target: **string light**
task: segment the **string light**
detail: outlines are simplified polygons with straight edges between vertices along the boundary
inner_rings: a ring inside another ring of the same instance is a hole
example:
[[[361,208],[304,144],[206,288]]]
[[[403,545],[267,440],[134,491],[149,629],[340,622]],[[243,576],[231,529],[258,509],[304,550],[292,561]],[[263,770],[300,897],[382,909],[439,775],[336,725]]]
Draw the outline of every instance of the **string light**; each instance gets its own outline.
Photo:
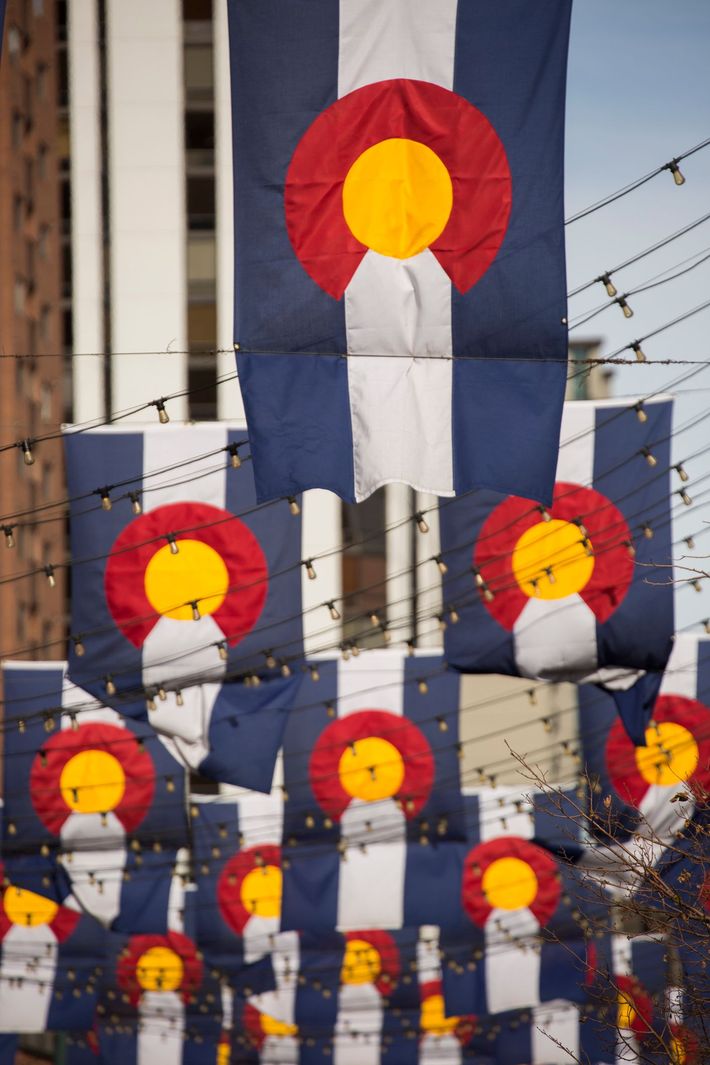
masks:
[[[171,420],[165,406],[165,399],[162,398],[152,402],[152,404],[157,410],[159,422],[162,424],[166,424]]]
[[[415,516],[417,527],[420,533],[425,534],[429,532],[429,526],[422,512],[418,512]]]
[[[710,618],[706,618],[702,623],[707,634],[710,634]]]
[[[50,588],[54,588],[56,585],[55,572],[54,567],[50,562],[44,566],[44,571],[47,578],[48,584]]]
[[[72,637],[72,640],[74,648],[74,652],[77,657],[82,657],[85,653],[85,647],[81,638],[81,636],[77,635]]]
[[[551,521],[551,515],[548,509],[543,505],[539,505],[537,508],[543,521],[547,522]]]
[[[650,450],[647,446],[646,446],[641,449],[641,454],[645,459],[650,468],[654,468],[657,464],[657,460]]]
[[[2,525],[2,531],[5,537],[5,544],[8,549],[15,547],[15,542],[13,532],[13,527],[9,525]]]
[[[292,673],[291,669],[289,665],[285,660],[281,664],[280,670],[282,677],[286,678],[290,677]]]
[[[337,621],[341,619],[341,615],[336,606],[334,601],[330,601],[323,605],[325,605],[329,611],[331,619],[334,621]]]
[[[535,689],[531,689],[527,692],[528,696],[529,702],[531,706],[536,706],[538,702],[537,693]]]
[[[33,465],[35,460],[30,441],[29,439],[23,439],[19,445],[22,451],[25,465],[29,466]]]
[[[184,704],[184,698],[181,690],[177,689],[175,692],[175,701],[177,706],[182,707]]]
[[[643,534],[646,539],[652,539],[654,535],[654,531],[653,530],[647,521],[642,527]]]
[[[154,712],[156,709],[157,703],[156,705],[155,699],[152,693],[148,693],[146,699],[146,707],[149,712]]]
[[[306,571],[307,576],[309,580],[314,580],[317,578],[317,574],[313,565],[313,559],[306,559],[302,564]]]
[[[420,694],[427,694],[429,690],[428,684],[426,680],[422,678],[420,678],[417,683],[418,683],[418,690]]]
[[[289,505],[289,509],[292,516],[298,516],[300,513],[300,507],[296,497],[292,496],[287,497],[287,501]]]
[[[197,622],[201,619],[201,615],[199,610],[198,601],[190,601],[190,605],[192,608],[192,615],[193,621]]]
[[[476,585],[480,588],[484,588],[486,582],[480,572],[476,567],[472,567],[472,571]]]
[[[682,463],[679,463],[674,466],[674,470],[678,473],[681,482],[686,483],[689,481],[689,475],[685,469]]]
[[[272,650],[268,650],[264,652],[265,656],[265,664],[267,669],[272,670],[277,668],[277,661],[274,655]]]
[[[696,578],[690,582],[691,585],[696,592],[701,593],[702,591],[702,586],[700,580]]]
[[[692,499],[684,487],[678,491],[678,493],[683,503],[687,506],[692,505]]]
[[[635,355],[638,362],[643,362],[647,361],[646,356],[643,350],[642,350],[640,341],[636,340],[637,341],[632,342],[631,347]]]
[[[643,399],[635,404],[634,409],[638,420],[642,423],[646,423],[648,419],[647,413],[645,409]]]
[[[219,657],[223,661],[227,661],[228,657],[228,645],[226,640],[221,640],[216,645]]]
[[[556,583],[556,579],[552,567],[545,567],[545,573],[547,577],[550,584],[552,585]]]
[[[228,446],[228,450],[230,457],[230,464],[233,469],[240,469],[242,462],[239,452],[239,444],[233,442]]]
[[[623,542],[627,549],[629,555],[632,559],[636,557],[636,549],[634,544],[632,540],[627,540]]]
[[[114,681],[111,675],[109,673],[105,678],[105,686],[106,694],[111,697],[117,695],[117,689]]]
[[[627,301],[626,296],[622,295],[617,297],[614,301],[620,308],[625,318],[630,319],[634,313]]]
[[[675,184],[680,187],[684,184],[686,179],[680,170],[678,163],[679,163],[679,159],[674,158],[663,168],[669,170],[673,177]]]
[[[140,515],[142,512],[142,508],[138,492],[129,492],[129,498],[131,502],[133,513],[136,515]]]
[[[112,502],[110,496],[110,490],[107,486],[97,491],[100,497],[101,506],[104,511],[110,511],[112,508]]]
[[[458,612],[455,607],[448,607],[449,614],[449,618],[452,624],[456,624],[460,621],[460,616]]]
[[[694,550],[696,546],[695,541],[692,535],[686,537],[684,541],[689,550]]]
[[[609,297],[612,298],[616,296],[618,291],[612,281],[609,273],[603,273],[598,279],[604,286]]]
[[[408,656],[412,658],[415,654],[415,646],[414,641],[408,640],[406,643]]]
[[[179,546],[173,533],[169,533],[166,538],[169,545],[170,551],[171,554],[176,555],[179,553]]]
[[[448,571],[448,567],[446,563],[443,559],[441,555],[437,555],[439,556],[434,556],[432,560],[436,563],[440,573],[443,577]]]
[[[307,668],[309,668],[311,679],[314,682],[318,682],[320,678],[320,674],[317,665],[311,665]]]

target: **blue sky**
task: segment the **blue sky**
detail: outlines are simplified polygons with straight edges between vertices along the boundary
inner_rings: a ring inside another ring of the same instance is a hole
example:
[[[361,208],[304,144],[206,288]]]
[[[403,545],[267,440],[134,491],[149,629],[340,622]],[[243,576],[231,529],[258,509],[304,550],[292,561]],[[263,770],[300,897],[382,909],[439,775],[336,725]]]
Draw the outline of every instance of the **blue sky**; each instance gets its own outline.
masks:
[[[601,198],[710,136],[710,0],[575,0],[573,14],[568,83],[566,157],[566,206],[568,215]],[[710,146],[680,165],[687,183],[678,189],[667,172],[613,205],[567,227],[568,280],[570,289],[592,278],[704,214],[710,211]],[[602,336],[602,352],[614,351],[710,298],[710,260],[682,278],[629,301],[636,315],[627,322],[616,305],[576,332],[578,336]],[[710,309],[644,344],[648,358],[710,359]],[[710,221],[615,278],[620,293],[710,247]],[[707,490],[707,502],[688,508],[675,530],[676,537],[708,528],[698,542],[697,554],[710,553],[710,457],[709,455],[687,463],[692,497],[694,481],[708,477],[695,491]],[[617,370],[613,381],[615,394],[642,393],[664,387],[687,368],[637,366]],[[675,415],[676,427],[710,408],[710,368],[680,387]],[[681,626],[710,615],[710,583],[700,595],[686,588],[677,595],[677,624]],[[706,422],[674,439],[674,461],[681,461],[710,443],[710,416]],[[604,289],[599,285],[570,301],[570,320],[605,301]]]

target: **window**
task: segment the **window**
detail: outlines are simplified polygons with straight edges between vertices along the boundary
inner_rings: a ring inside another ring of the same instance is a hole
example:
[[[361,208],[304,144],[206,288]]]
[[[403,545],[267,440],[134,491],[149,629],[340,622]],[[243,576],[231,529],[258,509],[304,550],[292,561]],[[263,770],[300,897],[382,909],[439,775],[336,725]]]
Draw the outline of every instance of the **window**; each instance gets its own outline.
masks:
[[[14,309],[16,314],[20,315],[24,314],[26,302],[27,290],[27,286],[25,280],[21,278],[16,278],[14,284],[13,297]]]
[[[202,348],[208,350],[213,349],[216,343],[216,305],[213,301],[204,303],[193,303],[188,305],[188,342],[191,350]]]
[[[45,179],[47,176],[49,150],[47,144],[41,143],[38,148],[37,163],[38,175],[40,179]]]
[[[193,111],[186,112],[185,121],[185,141],[188,154],[188,166],[214,166],[214,114],[210,111]]]
[[[216,277],[216,251],[214,234],[209,233],[190,233],[188,238],[187,253],[187,264],[188,294],[190,298],[214,297]]]
[[[211,420],[217,417],[216,356],[212,353],[190,355],[188,368],[189,410],[189,418],[197,420]]]
[[[212,0],[183,0],[183,19],[186,21],[211,21],[212,17]]]
[[[33,0],[32,7],[34,17],[39,17],[43,16],[44,12],[44,0]]]
[[[184,51],[184,77],[187,100],[211,100],[213,95],[214,76],[213,67],[213,48],[208,44],[187,44]]]
[[[24,120],[20,112],[16,110],[14,110],[12,116],[11,139],[13,148],[17,148],[21,147],[25,131]]]
[[[13,201],[13,229],[17,232],[21,230],[23,221],[24,209],[24,202],[22,196],[16,195]]]
[[[372,611],[380,611],[386,599],[386,589],[385,502],[384,489],[380,489],[360,504],[343,504],[342,515],[343,543],[352,547],[342,554],[342,575],[344,602],[344,623],[346,635],[359,635],[367,629],[367,620],[362,617]],[[381,643],[381,635],[377,632],[376,643]]]
[[[187,205],[189,229],[215,229],[215,187],[214,176],[188,176],[187,183]]]
[[[40,258],[44,259],[48,258],[49,251],[50,229],[48,225],[45,224],[40,227],[38,235],[38,243],[37,245]]]

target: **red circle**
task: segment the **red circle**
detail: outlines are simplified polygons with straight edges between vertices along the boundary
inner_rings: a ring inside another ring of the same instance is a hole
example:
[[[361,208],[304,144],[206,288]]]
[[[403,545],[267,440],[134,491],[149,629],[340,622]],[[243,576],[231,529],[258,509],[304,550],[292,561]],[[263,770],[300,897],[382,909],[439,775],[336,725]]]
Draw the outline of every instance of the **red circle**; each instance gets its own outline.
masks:
[[[499,837],[474,847],[465,858],[462,882],[462,903],[467,914],[474,924],[483,928],[493,910],[483,890],[483,878],[489,866],[499,859],[511,857],[520,859],[531,867],[537,879],[537,893],[529,908],[541,926],[546,926],[557,908],[561,894],[561,883],[556,861],[547,851],[525,839],[513,836]]]
[[[338,820],[353,800],[343,787],[339,775],[339,763],[344,752],[352,743],[371,737],[381,738],[388,741],[400,752],[404,765],[404,775],[400,789],[393,798],[401,801],[406,819],[411,820],[419,813],[429,798],[434,781],[435,771],[434,759],[429,743],[419,728],[408,718],[379,710],[363,710],[338,719],[325,728],[314,745],[309,764],[309,776],[314,794],[321,808],[333,819]]]
[[[183,971],[179,989],[185,1001],[199,988],[203,977],[203,967],[195,945],[189,937],[177,932],[171,931],[163,935],[140,935],[132,936],[119,956],[116,971],[117,982],[130,996],[134,1004],[139,1001],[144,992],[138,980],[136,970],[140,958],[149,950],[157,947],[171,950],[179,956],[183,964]]]
[[[246,525],[230,512],[204,503],[185,502],[164,505],[138,517],[123,529],[114,542],[107,562],[104,581],[107,602],[116,625],[134,646],[140,648],[160,617],[149,602],[144,585],[145,570],[153,556],[167,544],[167,537],[170,533],[179,544],[181,539],[196,540],[214,549],[222,559],[228,571],[229,589],[222,604],[212,615],[230,645],[235,645],[252,629],[262,611],[268,590],[268,566],[258,539]]]
[[[217,902],[223,918],[228,925],[240,937],[247,923],[253,915],[243,904],[240,893],[241,886],[247,875],[255,869],[268,865],[281,868],[281,851],[279,846],[268,844],[244,849],[230,858],[225,865],[220,875],[217,886]]]
[[[684,1055],[683,1061],[683,1065],[696,1065],[699,1061],[700,1043],[698,1037],[692,1031],[682,1024],[672,1022],[669,1025],[672,1037],[679,1043]]]
[[[88,723],[73,729],[60,730],[44,743],[43,748],[33,761],[30,773],[30,796],[36,813],[50,832],[59,836],[63,824],[74,811],[65,802],[60,789],[61,774],[66,764],[80,752],[97,750],[110,754],[121,764],[125,779],[125,791],[120,801],[113,811],[127,832],[134,831],[143,820],[152,804],[155,786],[155,768],[150,754],[139,746],[139,739],[133,732],[119,726],[103,723]]]
[[[581,522],[588,532],[594,553],[594,568],[591,578],[579,594],[601,624],[606,622],[622,603],[632,582],[634,565],[628,551],[631,535],[625,518],[615,505],[594,489],[559,481],[554,488],[553,502],[550,512],[551,518],[572,523]],[[481,599],[492,616],[506,631],[510,632],[529,599],[518,584],[513,571],[512,558],[516,544],[523,534],[542,520],[539,506],[530,500],[510,495],[492,511],[482,526],[474,546],[473,563],[494,595],[491,602]]]
[[[377,952],[381,966],[379,975],[374,985],[380,994],[385,998],[392,994],[396,988],[401,971],[399,951],[393,937],[388,932],[377,930],[347,932],[345,936],[346,943],[357,939],[366,942]]]
[[[680,781],[667,787],[676,789],[686,784],[690,787],[698,801],[705,801],[710,791],[710,710],[700,702],[680,695],[660,695],[656,702],[653,711],[653,720],[658,723],[667,722],[677,723],[689,731],[697,744],[699,756],[696,770],[687,781]],[[636,762],[637,749],[627,735],[621,721],[616,718],[609,732],[606,745],[606,765],[612,785],[622,800],[638,808],[651,785],[639,772]]]
[[[327,293],[339,300],[367,250],[352,234],[345,221],[342,203],[342,188],[349,169],[364,151],[385,139],[406,138],[425,144],[437,154],[450,174],[453,187],[453,206],[447,225],[430,248],[458,290],[466,293],[486,272],[498,253],[507,229],[512,203],[512,180],[504,146],[488,119],[466,99],[441,86],[413,79],[393,79],[369,84],[340,98],[318,116],[298,143],[287,172],[284,195],[286,223],[291,244],[305,271]]]
[[[646,1036],[652,1031],[653,1019],[653,1003],[651,998],[636,976],[624,976],[618,975],[614,980],[619,993],[627,997],[634,1013],[630,1028],[636,1036]]]

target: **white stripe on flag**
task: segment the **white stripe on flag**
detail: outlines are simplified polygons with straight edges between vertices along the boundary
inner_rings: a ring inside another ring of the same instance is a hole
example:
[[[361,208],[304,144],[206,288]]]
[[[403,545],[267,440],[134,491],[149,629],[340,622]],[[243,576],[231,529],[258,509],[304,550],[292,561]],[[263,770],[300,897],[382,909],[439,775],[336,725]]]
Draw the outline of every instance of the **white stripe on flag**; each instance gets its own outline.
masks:
[[[185,1025],[184,1008],[180,995],[174,992],[158,991],[147,991],[142,994],[138,1007],[139,1023],[137,1038],[137,1065],[182,1065],[184,1044],[183,1034]]]
[[[461,1045],[457,1037],[453,1034],[444,1034],[440,1035],[426,1034],[421,1039],[418,1061],[418,1065],[461,1065],[463,1059]]]
[[[142,503],[144,513],[168,504],[190,500],[224,508],[226,496],[226,455],[222,453],[194,461],[196,457],[226,447],[228,430],[223,426],[166,425],[149,427],[143,430],[143,469],[144,479]],[[181,463],[188,464],[168,470]],[[162,473],[155,473],[159,470],[167,470]]]
[[[356,499],[364,499],[380,485],[402,480],[423,491],[453,495],[453,470],[451,421],[452,356],[451,321],[451,282],[433,255],[427,250],[407,260],[397,260],[368,250],[344,295],[348,352],[375,357],[348,359],[348,377],[353,439],[353,455]],[[451,89],[453,82],[457,0],[387,0],[340,0],[339,97],[372,82],[397,78],[422,79]],[[419,362],[390,356],[403,354],[441,356]]]
[[[377,989],[371,983],[362,985],[345,985],[340,988],[335,1034],[333,1059],[334,1065],[380,1065],[380,1041],[383,1019],[383,1009],[381,997]]]
[[[400,650],[377,650],[347,661],[338,660],[338,673],[337,712],[339,718],[363,710],[373,709],[386,711],[399,716],[403,716],[403,684],[405,655]]]
[[[593,479],[594,465],[596,405],[592,403],[575,403],[569,402],[564,404],[561,426],[560,447],[556,472],[556,481],[582,485],[591,485]]]
[[[239,830],[243,841],[240,846],[245,849],[262,845],[282,846],[283,822],[283,799],[275,794],[269,795],[253,792],[248,792],[238,798],[239,822]],[[280,926],[280,917],[252,916],[245,925],[243,933],[245,959],[248,963],[255,961],[271,950]]]
[[[531,1065],[570,1065],[571,1062],[580,1060],[580,1023],[578,1010],[570,1004],[557,1000],[534,1008],[531,1029]]]
[[[45,1031],[54,988],[58,949],[56,938],[48,926],[41,925],[30,928],[14,925],[7,932],[0,948],[0,1032],[36,1033]]]
[[[681,695],[690,699],[698,699],[697,675],[698,655],[698,637],[692,634],[675,634],[673,648],[662,681],[660,690],[661,694],[672,694]]]
[[[295,1024],[295,1004],[300,964],[300,946],[299,933],[294,931],[279,933],[273,940],[272,961],[277,989],[251,996],[248,1000],[259,1011],[286,1024]],[[265,939],[263,953],[267,953],[271,948]]]

